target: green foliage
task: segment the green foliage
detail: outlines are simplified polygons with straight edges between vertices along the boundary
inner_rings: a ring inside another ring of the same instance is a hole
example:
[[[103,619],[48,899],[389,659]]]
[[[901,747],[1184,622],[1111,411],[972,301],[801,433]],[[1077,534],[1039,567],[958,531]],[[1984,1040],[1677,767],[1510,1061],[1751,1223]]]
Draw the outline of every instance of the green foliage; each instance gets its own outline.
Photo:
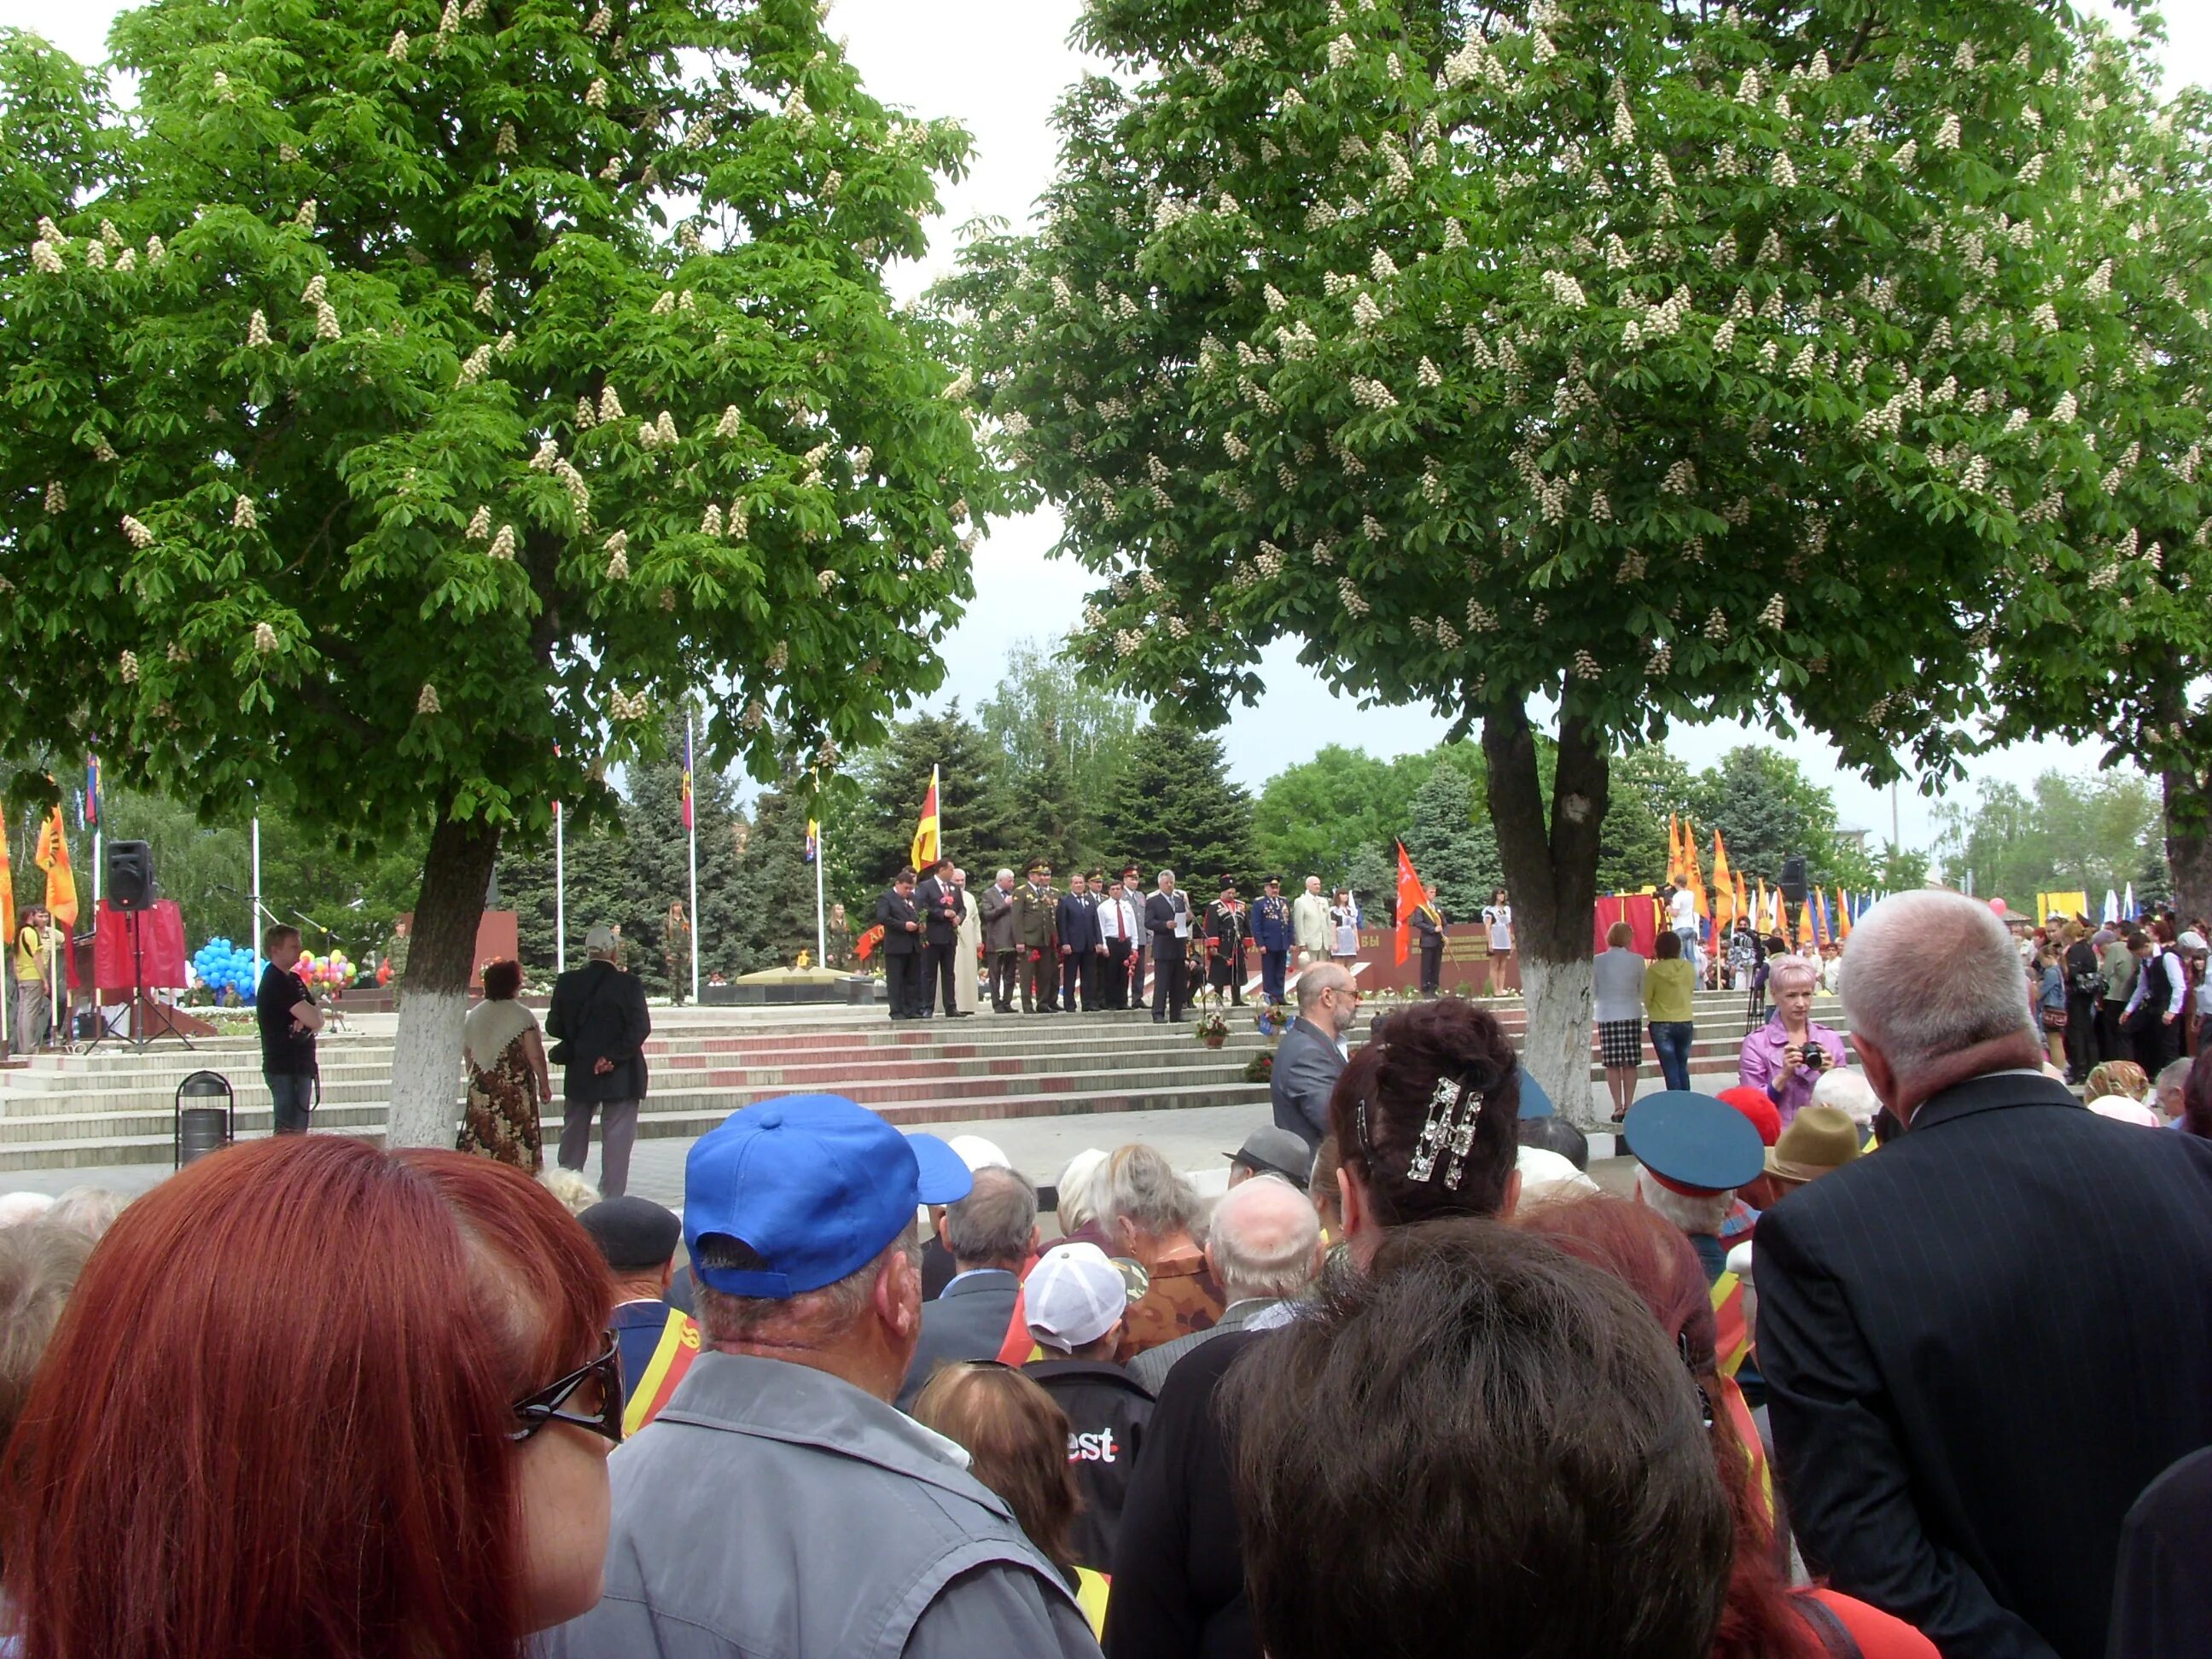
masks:
[[[1407,829],[1414,794],[1438,765],[1434,751],[1384,760],[1334,744],[1322,748],[1310,760],[1290,765],[1267,780],[1254,806],[1256,859],[1264,870],[1282,875],[1292,893],[1306,874],[1318,874],[1331,889],[1352,884],[1363,854],[1382,860],[1386,872],[1395,868],[1389,850]]]
[[[802,950],[818,965],[815,872],[805,858],[805,824],[811,811],[805,778],[793,776],[762,793],[756,804],[754,821],[735,869],[732,918],[734,972],[793,964]],[[702,873],[702,905],[706,892]]]
[[[1066,517],[1064,548],[1102,574],[1082,648],[1098,671],[1201,715],[1255,694],[1259,647],[1287,635],[1339,690],[1469,717],[1543,692],[1601,733],[1657,735],[1669,720],[1719,715],[1813,724],[1869,773],[1893,771],[1900,748],[1939,768],[1986,691],[1978,653],[2014,583],[2065,549],[2065,518],[2039,505],[2081,481],[2107,408],[2140,401],[2155,379],[2125,349],[2101,352],[2092,398],[2075,340],[2030,321],[2049,298],[2123,320],[2128,301],[2088,283],[2061,228],[2115,55],[2056,4],[1924,4],[1798,8],[1786,18],[1617,1],[1508,7],[1486,36],[1451,9],[1290,3],[1256,15],[1206,4],[1095,0],[1081,32],[1117,72],[1077,86],[1062,106],[1063,157],[1042,234],[980,240],[947,298],[963,306],[1006,453]]]
[[[1753,881],[1763,877],[1771,887],[1778,882],[1784,859],[1796,854],[1807,858],[1808,879],[1815,885],[1829,889],[1842,880],[1836,812],[1831,792],[1808,780],[1796,761],[1771,749],[1747,744],[1730,750],[1719,763],[1696,776],[1685,804],[1699,837],[1699,860],[1709,880],[1712,873],[1712,835],[1717,830],[1726,845],[1732,867]]]
[[[1434,889],[1444,914],[1454,921],[1474,921],[1495,889],[1505,884],[1495,834],[1486,821],[1476,823],[1474,786],[1462,770],[1449,765],[1438,765],[1416,792],[1410,805],[1405,837],[1407,850],[1423,882]],[[1374,894],[1372,902],[1395,899],[1395,878],[1388,889]]]
[[[979,724],[1000,753],[996,777],[1012,804],[1010,843],[1054,860],[1057,871],[1102,863],[1108,854],[1098,836],[1098,805],[1120,789],[1121,768],[1141,719],[1141,707],[1133,700],[1101,690],[1080,678],[1071,663],[1024,641],[1010,650],[1000,684],[978,708]]]
[[[1658,744],[1638,744],[1627,747],[1612,763],[1608,809],[1601,828],[1596,878],[1600,889],[1609,891],[1632,891],[1662,882],[1668,874],[1669,818],[1680,813],[1690,798],[1692,775],[1687,766]]]
[[[702,749],[775,777],[794,748],[827,761],[879,738],[893,702],[942,678],[937,647],[969,591],[970,514],[992,505],[992,483],[930,329],[896,312],[882,282],[887,260],[921,253],[937,180],[960,171],[968,141],[950,124],[909,122],[876,103],[802,0],[729,9],[684,0],[633,0],[620,14],[544,0],[371,5],[365,0],[156,0],[118,20],[111,70],[133,76],[138,105],[126,123],[100,102],[102,80],[21,36],[0,37],[0,655],[41,665],[0,708],[0,752],[98,735],[117,772],[212,811],[255,788],[271,815],[325,827],[341,845],[390,844],[445,817],[545,834],[555,798],[582,821],[613,808],[604,768],[664,752],[660,708],[694,685],[719,684]]]
[[[1983,897],[2004,897],[2016,911],[2030,911],[2036,891],[2085,891],[2096,908],[2107,890],[2118,892],[2133,883],[2139,899],[2147,902],[2166,892],[2160,803],[2152,785],[2139,774],[2120,770],[2075,777],[2052,769],[2037,776],[2030,793],[2008,783],[1985,783],[1972,799],[1948,799],[1933,809],[1939,829],[1937,848],[1950,881],[1963,884],[1971,877],[1973,890]]]
[[[1174,868],[1186,890],[1210,901],[1221,876],[1235,878],[1248,896],[1254,891],[1255,857],[1252,801],[1247,791],[1229,781],[1220,739],[1154,720],[1136,735],[1124,763],[1120,787],[1100,807],[1100,836],[1114,866],[1134,861],[1142,869],[1147,891],[1159,867]]]

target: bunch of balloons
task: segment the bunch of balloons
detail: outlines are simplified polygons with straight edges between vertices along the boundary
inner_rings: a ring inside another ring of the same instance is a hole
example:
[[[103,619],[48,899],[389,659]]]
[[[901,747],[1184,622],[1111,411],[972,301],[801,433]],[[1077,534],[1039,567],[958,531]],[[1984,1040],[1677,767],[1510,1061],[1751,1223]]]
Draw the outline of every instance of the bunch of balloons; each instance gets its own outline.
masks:
[[[303,954],[295,969],[309,986],[343,989],[351,985],[357,976],[357,969],[341,949],[334,949],[325,956],[319,957],[312,953]]]
[[[241,1001],[250,1000],[254,994],[253,958],[251,951],[220,936],[209,940],[192,956],[191,965],[202,983],[219,996],[229,992]]]

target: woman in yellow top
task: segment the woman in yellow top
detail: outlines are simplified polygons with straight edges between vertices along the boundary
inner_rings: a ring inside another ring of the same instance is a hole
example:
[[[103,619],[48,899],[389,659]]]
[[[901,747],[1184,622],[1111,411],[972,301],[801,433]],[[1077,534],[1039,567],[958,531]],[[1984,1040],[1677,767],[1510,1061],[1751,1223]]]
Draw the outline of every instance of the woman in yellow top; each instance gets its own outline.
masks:
[[[12,1011],[15,1023],[10,1035],[15,1053],[27,1054],[45,1042],[52,1025],[52,994],[49,970],[52,959],[49,914],[43,906],[33,905],[24,908],[15,946],[15,1004]]]
[[[1693,963],[1683,958],[1681,935],[1662,932],[1655,942],[1656,959],[1649,965],[1644,977],[1644,1000],[1650,1040],[1668,1090],[1689,1089],[1688,1061],[1693,1035]]]

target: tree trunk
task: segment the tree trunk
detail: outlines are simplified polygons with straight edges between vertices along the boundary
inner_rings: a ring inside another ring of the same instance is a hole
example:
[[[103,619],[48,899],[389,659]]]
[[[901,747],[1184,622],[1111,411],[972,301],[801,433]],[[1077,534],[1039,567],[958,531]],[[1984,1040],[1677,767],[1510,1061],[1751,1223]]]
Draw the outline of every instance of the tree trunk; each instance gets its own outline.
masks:
[[[2212,917],[2212,775],[2195,776],[2185,771],[2166,770],[2162,775],[2167,862],[2173,885],[2173,904],[2185,927],[2199,918]]]
[[[1586,1128],[1595,1121],[1591,1066],[1592,944],[1599,836],[1608,803],[1609,749],[1601,734],[1575,715],[1562,714],[1552,812],[1547,824],[1540,786],[1535,742],[1522,704],[1485,714],[1481,741],[1488,765],[1488,799],[1513,913],[1527,1018],[1522,1061],[1567,1119]]]
[[[478,927],[500,840],[497,828],[447,817],[439,822],[429,843],[401,989],[386,1141],[387,1146],[453,1146],[459,1113],[461,1027],[467,1011]]]

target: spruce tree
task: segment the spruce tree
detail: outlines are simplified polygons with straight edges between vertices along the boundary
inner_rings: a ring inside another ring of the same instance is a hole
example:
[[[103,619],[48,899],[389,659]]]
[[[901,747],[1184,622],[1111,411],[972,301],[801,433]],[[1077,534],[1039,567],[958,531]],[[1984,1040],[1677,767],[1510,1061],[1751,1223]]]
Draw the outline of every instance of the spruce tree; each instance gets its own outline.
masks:
[[[1255,864],[1252,800],[1248,792],[1227,778],[1223,745],[1218,738],[1153,721],[1133,739],[1115,791],[1101,806],[1099,831],[1109,866],[1136,862],[1144,870],[1147,887],[1158,867],[1175,868],[1188,891],[1211,899],[1212,883],[1226,874],[1249,893]]]
[[[814,869],[805,857],[805,825],[811,809],[805,776],[793,774],[759,796],[743,855],[735,861],[734,884],[737,899],[728,936],[741,972],[793,965],[802,950],[817,967]]]
[[[1423,882],[1435,888],[1439,905],[1453,922],[1473,921],[1504,879],[1496,837],[1486,821],[1478,823],[1474,812],[1474,784],[1456,766],[1439,765],[1413,795],[1404,842]]]
[[[924,713],[896,725],[887,744],[866,757],[859,769],[862,799],[831,830],[843,839],[843,855],[858,882],[842,895],[848,905],[872,907],[877,894],[908,860],[919,816],[935,767],[940,783],[941,848],[975,874],[979,866],[1022,863],[1021,828],[1000,784],[1000,755],[973,723],[963,716],[956,698],[943,714]]]

